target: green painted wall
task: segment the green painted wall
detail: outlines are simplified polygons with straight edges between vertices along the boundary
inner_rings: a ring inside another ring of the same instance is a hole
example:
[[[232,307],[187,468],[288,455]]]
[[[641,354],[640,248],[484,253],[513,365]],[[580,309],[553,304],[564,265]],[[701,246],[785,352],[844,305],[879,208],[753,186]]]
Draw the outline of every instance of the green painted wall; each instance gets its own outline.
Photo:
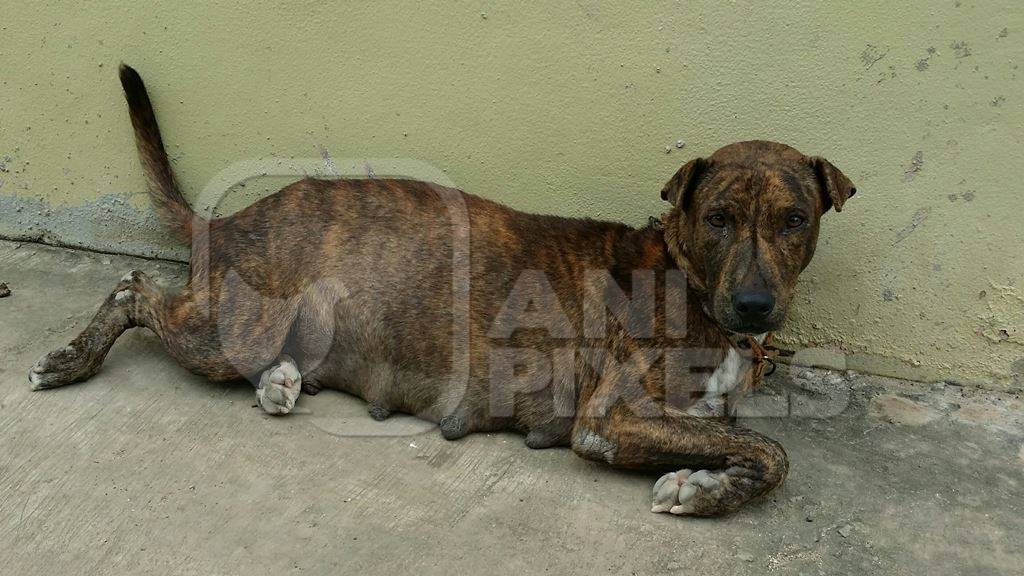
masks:
[[[107,1],[84,12],[55,3],[7,3],[0,16],[0,235],[144,254],[181,257],[150,216],[115,73],[121,59],[139,68],[150,87],[174,164],[192,198],[219,171],[239,160],[272,157],[408,158],[432,165],[462,188],[531,211],[613,218],[639,225],[665,208],[657,196],[661,185],[685,160],[736,140],[766,137],[830,159],[858,184],[860,192],[841,215],[828,215],[817,258],[805,275],[786,340],[845,349],[853,367],[926,379],[945,375],[988,386],[1019,385],[1024,367],[1024,198],[1020,182],[1024,96],[1019,65],[1024,55],[1024,4],[1016,0],[909,2],[705,2],[563,3],[443,2],[429,8],[406,2],[358,2],[280,1],[258,7],[239,2],[146,4]],[[223,205],[230,210],[265,192],[267,184],[239,188]]]

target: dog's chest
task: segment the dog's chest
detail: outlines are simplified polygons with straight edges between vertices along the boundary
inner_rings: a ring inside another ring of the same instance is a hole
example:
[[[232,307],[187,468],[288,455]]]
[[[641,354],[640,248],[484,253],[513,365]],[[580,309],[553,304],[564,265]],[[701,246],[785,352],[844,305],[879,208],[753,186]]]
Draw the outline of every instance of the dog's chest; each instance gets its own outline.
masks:
[[[705,398],[721,396],[732,392],[740,383],[744,375],[745,370],[749,363],[745,362],[735,348],[730,348],[725,357],[705,382]]]
[[[709,416],[720,417],[725,415],[726,407],[726,397],[741,386],[747,376],[747,372],[751,367],[750,361],[742,356],[735,347],[731,347],[724,358],[707,379],[704,386],[705,391],[703,397],[687,410],[688,414],[696,416]],[[754,337],[759,344],[764,342],[766,334],[762,334]]]

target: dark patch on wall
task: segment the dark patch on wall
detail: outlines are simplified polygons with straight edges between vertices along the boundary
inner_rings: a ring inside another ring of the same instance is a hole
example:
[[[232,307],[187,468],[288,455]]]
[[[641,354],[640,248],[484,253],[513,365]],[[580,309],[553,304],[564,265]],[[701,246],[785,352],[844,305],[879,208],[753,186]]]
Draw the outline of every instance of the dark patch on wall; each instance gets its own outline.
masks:
[[[929,208],[925,207],[922,207],[915,212],[911,219],[911,222],[906,226],[898,231],[892,246],[895,246],[911,235],[918,227],[922,225],[927,218],[929,213]]]
[[[876,81],[876,85],[880,85],[887,80],[895,79],[897,76],[897,74],[895,66],[889,65],[886,72],[880,72],[877,80]]]
[[[924,71],[928,68],[930,63],[930,59],[935,55],[936,51],[935,47],[930,47],[926,49],[927,56],[923,58],[918,60],[915,65],[916,70],[920,72]]]
[[[918,173],[920,173],[923,167],[923,151],[918,150],[913,156],[909,165],[904,170],[904,181],[908,182],[914,179]]]
[[[962,41],[955,41],[950,44],[950,47],[953,51],[954,57],[958,59],[962,59],[968,57],[972,55],[972,50],[966,42]]]
[[[882,50],[876,46],[868,43],[860,56],[861,60],[865,67],[865,69],[869,69],[876,63],[884,58],[888,54],[888,49]]]

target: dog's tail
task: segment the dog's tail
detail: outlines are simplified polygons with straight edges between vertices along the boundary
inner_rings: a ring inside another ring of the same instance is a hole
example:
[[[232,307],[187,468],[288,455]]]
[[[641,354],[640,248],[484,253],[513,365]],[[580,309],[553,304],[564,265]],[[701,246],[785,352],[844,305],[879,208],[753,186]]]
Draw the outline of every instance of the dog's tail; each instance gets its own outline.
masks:
[[[131,122],[133,126],[138,153],[149,184],[149,193],[157,213],[164,222],[181,241],[191,242],[193,222],[197,217],[182,194],[175,178],[164,147],[153,108],[143,81],[137,72],[129,66],[121,64],[119,72],[121,82],[128,105]]]

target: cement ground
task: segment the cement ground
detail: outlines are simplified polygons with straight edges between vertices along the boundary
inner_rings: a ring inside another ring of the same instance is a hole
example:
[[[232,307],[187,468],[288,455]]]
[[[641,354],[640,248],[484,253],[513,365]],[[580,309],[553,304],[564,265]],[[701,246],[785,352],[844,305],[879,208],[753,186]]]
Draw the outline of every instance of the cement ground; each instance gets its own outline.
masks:
[[[40,355],[70,341],[125,271],[136,267],[168,283],[180,282],[184,268],[176,264],[0,241],[0,279],[14,292],[0,303],[0,574],[477,574],[1024,574],[1024,410],[1020,396],[797,368],[779,370],[752,405],[818,415],[744,419],[745,424],[779,439],[791,455],[791,475],[782,489],[730,517],[707,521],[649,513],[652,475],[625,474],[579,459],[566,449],[530,451],[516,434],[476,435],[454,443],[408,419],[372,422],[360,400],[330,392],[300,399],[298,413],[275,419],[255,408],[250,386],[210,384],[175,365],[152,334],[138,329],[121,337],[100,373],[88,382],[46,392],[30,392],[26,372]]]

